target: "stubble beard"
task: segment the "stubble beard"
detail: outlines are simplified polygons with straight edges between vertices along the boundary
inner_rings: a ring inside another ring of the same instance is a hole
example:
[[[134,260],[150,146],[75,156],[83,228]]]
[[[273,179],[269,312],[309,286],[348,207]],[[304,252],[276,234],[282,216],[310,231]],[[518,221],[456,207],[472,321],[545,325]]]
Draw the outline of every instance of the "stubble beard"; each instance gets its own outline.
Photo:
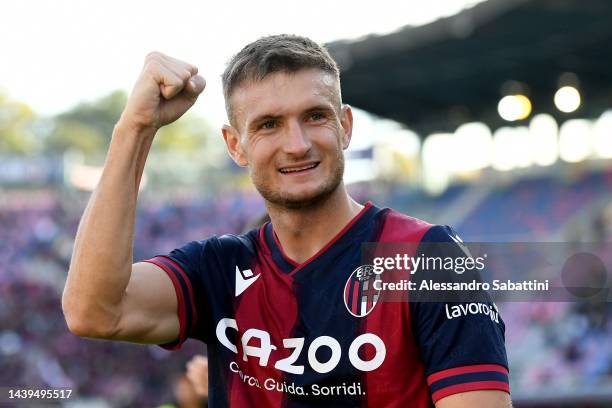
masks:
[[[307,194],[296,195],[286,194],[281,191],[273,189],[260,175],[254,174],[251,175],[252,181],[255,187],[263,198],[271,204],[277,207],[290,210],[301,209],[316,206],[327,200],[338,188],[343,180],[344,168],[344,157],[341,150],[335,159],[337,165],[333,168],[329,178],[324,181],[321,186],[314,191]]]

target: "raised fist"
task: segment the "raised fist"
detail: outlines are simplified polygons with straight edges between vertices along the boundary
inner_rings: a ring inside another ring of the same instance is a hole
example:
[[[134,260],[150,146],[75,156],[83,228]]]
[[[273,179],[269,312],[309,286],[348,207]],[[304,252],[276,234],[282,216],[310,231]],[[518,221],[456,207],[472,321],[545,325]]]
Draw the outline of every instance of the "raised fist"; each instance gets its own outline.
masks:
[[[123,122],[136,129],[151,129],[156,130],[178,119],[194,104],[198,96],[204,89],[206,84],[204,78],[197,74],[199,70],[195,66],[168,56],[158,52],[152,52],[146,57],[143,69],[133,89],[121,118]]]

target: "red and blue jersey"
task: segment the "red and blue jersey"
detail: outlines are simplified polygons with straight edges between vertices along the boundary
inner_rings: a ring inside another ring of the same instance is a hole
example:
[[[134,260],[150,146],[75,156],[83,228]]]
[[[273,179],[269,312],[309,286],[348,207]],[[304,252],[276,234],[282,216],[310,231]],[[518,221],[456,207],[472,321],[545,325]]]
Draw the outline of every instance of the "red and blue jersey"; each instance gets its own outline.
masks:
[[[504,343],[504,322],[482,313],[468,313],[450,318],[447,302],[385,302],[378,299],[379,292],[372,290],[373,280],[358,281],[363,242],[417,242],[416,249],[428,242],[457,242],[457,237],[451,227],[432,225],[387,208],[383,209],[367,203],[361,212],[321,250],[303,263],[297,263],[285,255],[270,223],[243,235],[225,235],[189,243],[165,256],[158,256],[146,261],[158,265],[170,276],[177,294],[180,335],[176,342],[162,346],[175,350],[189,337],[207,343],[209,363],[209,402],[210,406],[261,407],[356,406],[397,407],[431,407],[437,400],[456,393],[477,390],[500,390],[509,392],[507,361]]]

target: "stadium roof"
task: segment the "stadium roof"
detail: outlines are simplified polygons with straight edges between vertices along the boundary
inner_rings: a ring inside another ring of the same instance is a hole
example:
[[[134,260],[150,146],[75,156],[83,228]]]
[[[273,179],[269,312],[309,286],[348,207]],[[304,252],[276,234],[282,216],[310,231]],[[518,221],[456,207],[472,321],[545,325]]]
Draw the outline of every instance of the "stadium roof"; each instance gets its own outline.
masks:
[[[437,131],[452,131],[461,123],[477,120],[485,122],[494,129],[505,124],[497,112],[498,100],[506,94],[522,90],[531,100],[534,113],[548,112],[561,121],[570,117],[593,117],[612,105],[612,3],[608,0],[488,0],[456,15],[417,27],[405,27],[392,34],[368,37],[353,41],[337,41],[327,45],[341,67],[343,100],[347,103],[380,116],[396,120],[424,135]],[[560,75],[567,72],[576,74],[583,100],[582,108],[570,115],[556,111],[552,98],[558,88]]]

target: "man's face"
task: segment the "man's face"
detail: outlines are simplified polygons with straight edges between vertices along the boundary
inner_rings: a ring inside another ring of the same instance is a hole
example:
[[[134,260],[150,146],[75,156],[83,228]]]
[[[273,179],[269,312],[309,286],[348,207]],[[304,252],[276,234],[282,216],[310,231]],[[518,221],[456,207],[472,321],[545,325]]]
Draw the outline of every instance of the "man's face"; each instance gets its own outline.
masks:
[[[300,208],[322,201],[336,190],[342,181],[344,166],[343,150],[348,147],[352,129],[352,116],[349,106],[340,107],[338,83],[332,75],[318,69],[306,69],[294,73],[280,72],[268,75],[261,82],[248,82],[238,87],[231,96],[231,102],[235,125],[239,129],[227,127],[223,131],[230,153],[237,163],[248,166],[254,186],[267,201],[286,208]],[[232,136],[237,140],[232,143]]]

